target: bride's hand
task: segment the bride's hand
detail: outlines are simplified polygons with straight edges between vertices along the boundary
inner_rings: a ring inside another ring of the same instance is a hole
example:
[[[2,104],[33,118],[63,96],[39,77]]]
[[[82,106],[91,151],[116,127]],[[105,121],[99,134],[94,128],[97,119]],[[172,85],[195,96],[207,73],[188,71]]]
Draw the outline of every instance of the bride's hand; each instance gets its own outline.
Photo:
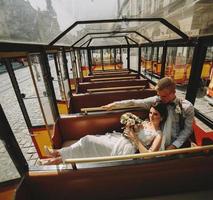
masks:
[[[133,142],[135,142],[138,138],[135,132],[133,131],[128,131],[126,134],[127,138]]]
[[[133,131],[136,132],[134,133],[139,132],[139,130],[143,128],[143,125],[139,124],[135,125],[134,124]]]

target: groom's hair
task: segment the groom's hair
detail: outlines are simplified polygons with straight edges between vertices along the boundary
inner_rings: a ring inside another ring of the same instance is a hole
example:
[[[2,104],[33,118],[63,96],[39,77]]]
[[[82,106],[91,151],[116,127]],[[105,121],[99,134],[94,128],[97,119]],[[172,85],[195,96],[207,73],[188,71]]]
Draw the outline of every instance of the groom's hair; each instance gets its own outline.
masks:
[[[165,78],[160,79],[157,84],[155,88],[157,91],[160,91],[164,89],[167,89],[171,91],[175,91],[176,85],[173,79],[169,77],[163,77]]]

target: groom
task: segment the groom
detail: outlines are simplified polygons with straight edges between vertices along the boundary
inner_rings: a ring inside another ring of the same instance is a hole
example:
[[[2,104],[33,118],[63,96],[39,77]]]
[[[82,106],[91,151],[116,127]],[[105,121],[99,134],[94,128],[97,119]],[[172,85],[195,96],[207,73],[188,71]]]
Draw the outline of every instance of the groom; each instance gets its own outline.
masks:
[[[162,142],[161,149],[167,149],[167,150],[179,148],[184,147],[192,132],[192,125],[194,118],[194,108],[192,104],[188,101],[184,99],[183,100],[176,97],[176,85],[173,79],[169,77],[165,77],[160,79],[157,84],[155,88],[157,92],[157,96],[147,98],[143,99],[137,99],[118,101],[108,104],[102,107],[108,110],[115,108],[122,108],[130,106],[134,106],[141,107],[148,110],[150,109],[151,105],[158,101],[162,101],[163,103],[167,104],[168,113],[168,117],[163,129],[164,136]]]

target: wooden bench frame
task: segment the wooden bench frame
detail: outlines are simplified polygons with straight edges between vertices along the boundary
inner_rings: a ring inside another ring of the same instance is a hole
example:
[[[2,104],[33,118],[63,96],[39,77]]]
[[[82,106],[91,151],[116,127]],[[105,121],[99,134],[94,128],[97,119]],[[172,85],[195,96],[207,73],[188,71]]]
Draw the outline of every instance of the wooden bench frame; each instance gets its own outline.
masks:
[[[78,83],[77,89],[77,93],[86,93],[88,89],[100,88],[113,87],[136,86],[145,86],[147,89],[150,86],[148,80],[144,79],[126,79],[127,80],[123,79],[125,80],[118,80],[104,81],[90,82],[86,82]]]

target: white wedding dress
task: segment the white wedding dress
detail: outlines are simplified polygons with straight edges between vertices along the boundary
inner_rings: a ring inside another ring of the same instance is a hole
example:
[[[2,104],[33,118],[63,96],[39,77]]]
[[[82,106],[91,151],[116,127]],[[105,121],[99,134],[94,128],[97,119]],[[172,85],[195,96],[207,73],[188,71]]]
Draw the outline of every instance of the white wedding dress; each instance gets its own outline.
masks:
[[[124,137],[122,133],[114,131],[112,132],[114,133],[107,133],[104,135],[88,135],[80,139],[79,141],[68,147],[65,147],[59,150],[59,152],[61,156],[63,161],[66,159],[73,158],[84,158],[93,157],[110,156],[121,155],[134,154],[137,150],[135,146],[128,139]],[[140,140],[141,140],[145,147],[149,147],[154,139],[158,134],[162,134],[162,132],[160,131],[156,131],[145,128],[143,128],[137,133]]]

